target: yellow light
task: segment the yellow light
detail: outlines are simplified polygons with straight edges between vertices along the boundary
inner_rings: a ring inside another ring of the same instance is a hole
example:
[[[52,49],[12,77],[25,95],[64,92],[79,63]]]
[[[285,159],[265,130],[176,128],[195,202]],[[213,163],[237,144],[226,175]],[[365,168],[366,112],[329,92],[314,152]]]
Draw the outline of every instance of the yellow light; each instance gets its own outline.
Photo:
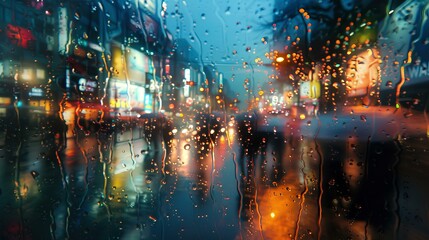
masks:
[[[273,212],[270,213],[271,218],[274,218],[275,217],[275,213]]]
[[[303,120],[306,118],[305,114],[300,114],[300,119]]]
[[[276,58],[276,62],[280,63],[284,61],[284,57],[280,57],[282,56]]]

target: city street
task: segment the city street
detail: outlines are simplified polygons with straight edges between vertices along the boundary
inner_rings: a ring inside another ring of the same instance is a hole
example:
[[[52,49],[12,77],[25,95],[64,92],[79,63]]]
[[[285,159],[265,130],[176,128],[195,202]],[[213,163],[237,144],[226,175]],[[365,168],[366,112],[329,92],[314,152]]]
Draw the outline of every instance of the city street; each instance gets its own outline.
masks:
[[[114,132],[102,131],[87,133],[76,129],[76,135],[63,141],[56,136],[47,134],[26,134],[18,141],[6,141],[0,150],[1,164],[0,202],[1,210],[2,239],[94,239],[94,235],[101,239],[352,239],[427,239],[429,235],[427,226],[429,194],[427,190],[425,178],[429,163],[425,161],[428,149],[427,135],[419,135],[427,127],[421,112],[406,117],[401,113],[392,113],[393,109],[354,109],[303,119],[281,116],[270,116],[254,113],[231,116],[210,117],[206,115],[196,116],[192,122],[185,122],[175,119],[167,135],[156,124],[147,122]],[[383,116],[380,111],[390,113]]]
[[[429,190],[427,186],[429,167],[429,0],[293,0],[275,1],[81,0],[2,0],[0,7],[0,240],[66,240],[202,239],[243,240],[312,239],[429,240]]]

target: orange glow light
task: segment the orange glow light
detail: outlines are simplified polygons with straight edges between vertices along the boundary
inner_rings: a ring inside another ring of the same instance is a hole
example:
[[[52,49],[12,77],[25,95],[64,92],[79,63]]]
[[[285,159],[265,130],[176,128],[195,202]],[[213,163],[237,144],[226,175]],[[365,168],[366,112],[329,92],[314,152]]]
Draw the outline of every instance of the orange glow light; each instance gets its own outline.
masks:
[[[276,62],[280,63],[284,61],[285,60],[284,57],[280,57],[282,56],[276,58]]]

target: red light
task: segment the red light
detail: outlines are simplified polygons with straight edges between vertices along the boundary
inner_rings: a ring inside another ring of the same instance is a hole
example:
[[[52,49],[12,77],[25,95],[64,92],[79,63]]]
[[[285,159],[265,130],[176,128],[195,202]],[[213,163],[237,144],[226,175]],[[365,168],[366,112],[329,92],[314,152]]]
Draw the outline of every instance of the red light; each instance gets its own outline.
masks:
[[[168,76],[170,73],[170,66],[168,63],[165,67],[165,71]]]
[[[34,36],[32,34],[31,30],[9,24],[7,26],[7,37],[15,44],[22,47],[27,48],[30,46],[30,42],[35,40]]]

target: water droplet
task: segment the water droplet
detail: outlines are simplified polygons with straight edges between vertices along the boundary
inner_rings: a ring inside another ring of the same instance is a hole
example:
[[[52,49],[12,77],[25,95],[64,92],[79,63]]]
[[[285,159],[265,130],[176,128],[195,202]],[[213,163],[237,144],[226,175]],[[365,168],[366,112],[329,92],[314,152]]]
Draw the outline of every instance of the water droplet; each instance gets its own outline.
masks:
[[[393,86],[393,85],[392,81],[387,81],[386,83],[386,87],[392,88]]]
[[[411,112],[406,112],[408,113],[404,113],[404,117],[407,118],[411,117],[412,115],[413,117],[413,113]]]
[[[381,146],[377,146],[375,149],[375,153],[379,155],[383,153],[383,148]]]
[[[184,147],[185,150],[189,150],[190,148],[190,144],[185,144]]]
[[[32,174],[33,178],[37,178],[39,175],[39,173],[38,172],[33,170],[32,172],[31,170],[31,176]]]
[[[361,121],[366,122],[367,121],[367,117],[365,115],[361,115],[360,117]]]
[[[154,217],[152,216],[148,216],[150,217],[148,218],[154,222],[156,222],[158,220]]]
[[[204,20],[206,19],[206,17],[205,13],[202,13],[201,15],[201,19]]]
[[[141,150],[141,154],[148,154],[149,151],[147,150]]]
[[[225,9],[225,14],[228,15],[232,14],[231,13],[230,11],[230,7],[227,7],[226,11]]]

